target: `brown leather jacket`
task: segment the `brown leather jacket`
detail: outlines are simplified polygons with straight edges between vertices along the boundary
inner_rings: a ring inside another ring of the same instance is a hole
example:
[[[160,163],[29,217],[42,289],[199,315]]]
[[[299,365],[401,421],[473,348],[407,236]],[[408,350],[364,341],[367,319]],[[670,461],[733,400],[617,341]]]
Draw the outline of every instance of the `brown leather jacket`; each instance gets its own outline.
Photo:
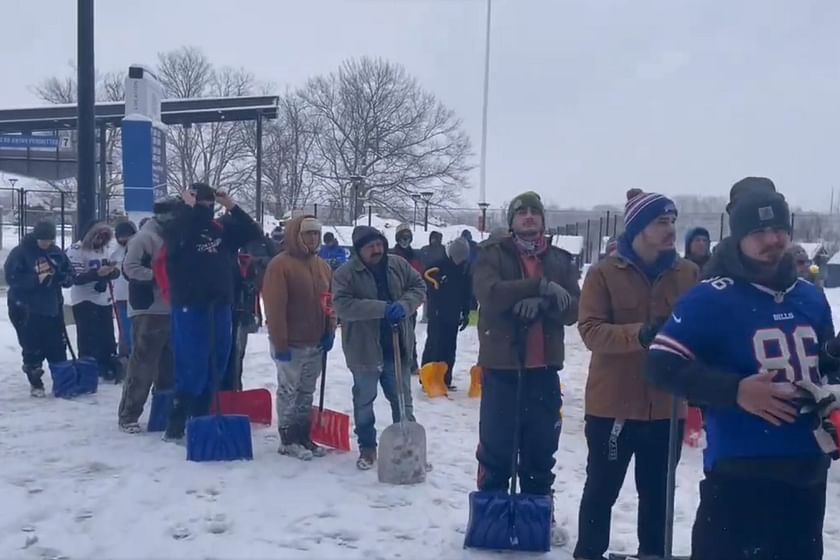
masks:
[[[592,416],[628,420],[662,420],[670,417],[672,402],[670,396],[647,383],[644,374],[646,351],[640,344],[638,337],[640,328],[648,321],[667,318],[679,298],[699,281],[699,269],[695,264],[681,258],[652,284],[633,264],[619,256],[609,256],[589,269],[583,285],[579,309],[578,328],[585,346],[592,352],[586,388],[585,413]]]

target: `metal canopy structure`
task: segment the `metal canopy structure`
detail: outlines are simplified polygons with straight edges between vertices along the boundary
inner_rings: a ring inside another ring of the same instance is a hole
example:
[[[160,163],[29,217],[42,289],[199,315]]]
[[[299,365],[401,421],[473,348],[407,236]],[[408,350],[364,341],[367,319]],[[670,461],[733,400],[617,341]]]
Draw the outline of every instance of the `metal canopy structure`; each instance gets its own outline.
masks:
[[[163,100],[161,108],[162,119],[165,124],[188,126],[193,124],[223,122],[252,121],[277,118],[279,97],[275,96],[248,96],[240,97],[182,99]],[[27,133],[43,131],[72,130],[77,129],[77,105],[54,105],[31,108],[9,109],[0,109],[0,133]],[[96,103],[95,110],[95,119],[97,126],[119,127],[125,114],[125,105],[121,102]]]

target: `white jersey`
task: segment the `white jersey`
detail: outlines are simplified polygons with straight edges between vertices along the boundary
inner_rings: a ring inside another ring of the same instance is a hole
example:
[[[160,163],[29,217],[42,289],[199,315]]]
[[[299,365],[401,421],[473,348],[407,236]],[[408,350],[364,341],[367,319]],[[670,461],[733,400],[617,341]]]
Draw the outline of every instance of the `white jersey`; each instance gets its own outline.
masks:
[[[80,242],[75,242],[67,251],[67,255],[72,265],[76,276],[87,273],[92,270],[97,270],[109,262],[106,253],[106,248],[98,250],[90,249],[83,249]],[[106,283],[104,291],[96,291],[96,280],[82,285],[74,284],[71,289],[71,304],[74,305],[87,301],[104,306],[111,305],[112,300]]]
[[[116,250],[111,255],[110,260],[120,271],[120,276],[112,282],[114,294],[114,299],[117,301],[127,301],[129,297],[129,286],[128,281],[122,271],[122,267],[126,252],[126,247],[122,246],[118,246]]]

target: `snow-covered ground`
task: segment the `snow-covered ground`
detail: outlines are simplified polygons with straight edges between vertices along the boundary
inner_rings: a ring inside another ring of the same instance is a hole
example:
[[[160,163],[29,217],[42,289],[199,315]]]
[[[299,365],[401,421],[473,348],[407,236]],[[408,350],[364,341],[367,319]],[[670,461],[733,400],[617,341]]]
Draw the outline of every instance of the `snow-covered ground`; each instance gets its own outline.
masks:
[[[375,471],[361,472],[355,468],[356,451],[303,462],[276,454],[278,437],[274,428],[254,428],[255,461],[224,464],[197,464],[186,462],[184,448],[161,442],[159,434],[128,435],[117,431],[116,415],[120,386],[102,385],[98,394],[73,401],[29,398],[14,333],[4,313],[0,315],[0,417],[0,558],[125,558],[345,558],[495,558],[499,555],[461,549],[467,516],[467,495],[475,486],[478,401],[469,399],[463,389],[448,399],[429,401],[415,385],[416,417],[426,427],[433,470],[426,483],[415,487],[391,487],[378,484]],[[583,433],[583,392],[589,356],[573,327],[568,332],[567,366],[563,376],[565,393],[564,422],[556,471],[556,506],[558,522],[568,529],[572,542],[544,557],[569,560],[577,531],[577,512],[585,474],[586,448]],[[685,448],[679,468],[675,530],[675,553],[687,554],[701,471],[701,450]],[[612,550],[636,551],[636,503],[631,473],[613,514]],[[264,333],[251,336],[244,379],[247,386],[275,389],[274,371]],[[329,358],[327,406],[351,413],[351,378],[338,345]],[[833,469],[829,488],[825,559],[840,558],[840,475]],[[468,369],[475,361],[478,346],[474,327],[460,335],[456,382],[466,390]],[[381,395],[376,406],[379,431],[388,425],[390,409]],[[840,303],[840,289],[829,293],[836,312]],[[419,325],[421,344],[425,337],[424,327]]]

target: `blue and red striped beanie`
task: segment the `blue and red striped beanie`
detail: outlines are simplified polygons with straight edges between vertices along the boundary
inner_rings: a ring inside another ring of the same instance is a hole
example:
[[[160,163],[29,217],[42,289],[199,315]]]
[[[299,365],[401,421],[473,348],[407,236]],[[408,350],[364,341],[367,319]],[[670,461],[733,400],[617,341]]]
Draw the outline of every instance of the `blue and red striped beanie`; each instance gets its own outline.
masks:
[[[655,193],[646,193],[639,189],[632,189],[627,192],[627,201],[625,205],[624,221],[625,227],[625,235],[631,242],[652,222],[663,215],[677,215],[677,209],[674,202],[666,196]]]

